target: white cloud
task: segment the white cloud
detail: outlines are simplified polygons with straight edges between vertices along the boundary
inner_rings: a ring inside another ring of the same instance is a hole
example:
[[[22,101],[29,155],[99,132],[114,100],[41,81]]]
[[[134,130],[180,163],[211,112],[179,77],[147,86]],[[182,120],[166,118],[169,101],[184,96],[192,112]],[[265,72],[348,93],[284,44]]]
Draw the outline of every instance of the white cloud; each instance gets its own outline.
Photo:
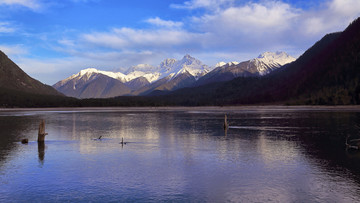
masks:
[[[358,0],[334,0],[329,3],[329,7],[330,11],[336,14],[343,16],[358,16],[360,13],[360,9],[359,11],[360,5],[360,1]]]
[[[232,5],[235,0],[189,0],[191,1],[186,1],[182,4],[171,4],[170,7],[180,9],[191,9],[206,8],[211,10],[216,9],[219,7],[224,6]]]
[[[0,0],[0,5],[16,6],[20,6],[28,8],[33,10],[37,10],[41,8],[41,3],[37,0]]]
[[[150,48],[155,49],[177,48],[173,46],[191,46],[192,43],[195,43],[196,39],[201,38],[201,34],[194,33],[183,30],[161,29],[153,30],[135,29],[129,28],[123,27],[125,28],[115,28],[108,32],[101,32],[86,34],[82,35],[82,39],[87,42],[99,46],[106,47],[120,50],[135,49],[146,49]]]
[[[11,33],[15,31],[16,29],[15,27],[10,24],[12,23],[6,22],[0,22],[0,33]]]
[[[62,40],[58,40],[58,43],[64,46],[68,47],[72,47],[76,46],[76,45],[74,40],[66,39],[60,39]]]
[[[291,8],[291,6],[287,4],[273,1],[274,2],[268,2],[265,4],[253,3],[249,3],[243,6],[239,7],[231,7],[220,11],[213,14],[208,14],[203,16],[199,18],[194,18],[194,22],[196,22],[201,27],[205,28],[206,30],[210,29],[211,32],[235,31],[248,33],[252,34],[256,34],[261,31],[262,32],[272,33],[278,31],[285,30],[290,27],[291,22],[298,14],[296,9]]]
[[[280,1],[266,0],[268,1],[251,2],[229,6],[229,2],[217,1],[204,1],[202,5],[225,3],[218,9],[210,9],[201,16],[192,17],[192,26],[197,32],[204,33],[208,33],[203,41],[204,47],[212,49],[220,49],[237,51],[241,50],[251,52],[257,50],[261,52],[278,48],[286,48],[292,50],[296,47],[300,52],[307,48],[326,34],[332,32],[341,31],[351,22],[360,15],[360,0],[331,0],[327,1],[315,8],[305,10],[301,8],[297,8],[288,3]],[[195,6],[196,1],[200,5],[200,1],[193,0],[188,2]],[[295,53],[296,56],[301,53]]]
[[[318,10],[314,11],[304,12],[303,16],[303,20],[299,20],[301,25],[301,27],[305,34],[316,36],[323,35],[326,33],[337,31],[341,31],[348,26],[350,22],[351,22],[355,19],[360,16],[360,0],[333,0],[328,2]]]
[[[146,22],[147,22],[153,25],[161,27],[174,28],[183,26],[183,23],[182,22],[178,22],[167,20],[159,19],[161,18],[157,17],[155,18],[150,18],[145,21]]]
[[[288,4],[276,1],[267,1],[264,3],[249,3],[239,6],[234,6],[212,12],[199,17],[193,17],[192,20],[193,26],[198,28],[198,32],[207,33],[206,38],[204,41],[204,47],[214,50],[227,52],[231,51],[240,52],[255,52],[260,53],[269,50],[274,50],[275,48],[288,47],[286,44],[290,40],[286,40],[290,37],[285,35],[293,32],[294,23],[301,14],[300,10],[292,7]]]

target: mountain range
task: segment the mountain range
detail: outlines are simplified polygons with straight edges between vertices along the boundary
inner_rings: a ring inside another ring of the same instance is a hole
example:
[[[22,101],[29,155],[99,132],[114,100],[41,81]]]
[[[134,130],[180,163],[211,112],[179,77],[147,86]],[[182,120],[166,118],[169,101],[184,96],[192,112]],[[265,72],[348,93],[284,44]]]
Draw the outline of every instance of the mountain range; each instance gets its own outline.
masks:
[[[334,105],[339,105],[360,104],[360,17],[353,22],[342,32],[332,33],[325,36],[306,51],[294,62],[287,64],[263,77],[239,77],[227,82],[219,83],[213,83],[206,85],[197,87],[181,89],[167,94],[158,100],[168,99],[167,103],[179,105],[229,105],[252,104],[283,104]]]
[[[165,59],[156,67],[146,64],[142,64],[131,67],[125,73],[106,71],[102,71],[92,68],[86,69],[54,84],[53,87],[67,96],[81,98],[106,98],[127,95],[133,95],[131,96],[153,94],[157,92],[168,92],[187,87],[198,86],[214,82],[228,81],[237,77],[246,77],[263,76],[280,67],[295,60],[296,59],[283,52],[279,52],[273,53],[269,52],[265,52],[257,58],[243,62],[218,63],[214,69],[210,71],[211,68],[200,61],[194,58],[189,55],[185,55],[181,60],[171,59]]]
[[[4,54],[0,51],[0,103],[2,107],[87,107],[116,106],[178,106],[221,105],[264,104],[350,105],[360,105],[360,17],[354,21],[343,31],[326,35],[306,51],[295,61],[285,64],[288,61],[275,62],[269,54],[263,53],[257,60],[251,60],[245,63],[232,62],[228,63],[220,63],[213,70],[187,54],[182,60],[169,59],[165,60],[157,67],[142,65],[131,67],[125,74],[88,69],[59,82],[59,86],[66,86],[70,89],[84,89],[81,94],[93,96],[95,91],[100,97],[114,91],[113,95],[118,95],[119,85],[124,88],[119,90],[131,95],[138,91],[148,95],[132,96],[121,96],[105,99],[77,99],[70,97],[66,97],[51,87],[31,78]],[[215,72],[229,72],[234,74],[225,81],[218,81]],[[189,86],[180,83],[186,81],[181,78],[192,78],[193,83]],[[263,64],[254,68],[250,65],[252,61],[256,64]],[[260,58],[266,59],[267,63],[262,63]],[[168,90],[178,85],[179,89]],[[281,66],[277,69],[272,64]],[[285,55],[277,53],[272,53],[276,55]],[[184,88],[180,88],[182,84]]]

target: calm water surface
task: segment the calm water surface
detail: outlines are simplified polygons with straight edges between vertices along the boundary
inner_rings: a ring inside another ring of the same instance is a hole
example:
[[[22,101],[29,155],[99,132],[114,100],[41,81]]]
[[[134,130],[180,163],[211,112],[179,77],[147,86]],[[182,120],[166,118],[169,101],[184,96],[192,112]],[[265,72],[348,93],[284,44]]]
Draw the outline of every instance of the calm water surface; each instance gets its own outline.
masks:
[[[0,202],[116,202],[127,201],[150,202],[168,201],[249,202],[356,202],[360,200],[360,154],[355,151],[346,151],[344,144],[347,135],[358,137],[358,129],[354,126],[360,122],[360,109],[332,109],[272,107],[251,107],[247,108],[215,108],[131,109],[84,109],[0,111]],[[41,119],[45,119],[47,135],[45,145],[40,145],[36,142],[38,125]],[[230,127],[227,132],[223,132],[222,125],[225,112],[228,116]],[[19,142],[23,138],[29,138],[30,142],[24,145]],[[122,136],[128,144],[120,145]],[[104,139],[96,140],[100,135]]]

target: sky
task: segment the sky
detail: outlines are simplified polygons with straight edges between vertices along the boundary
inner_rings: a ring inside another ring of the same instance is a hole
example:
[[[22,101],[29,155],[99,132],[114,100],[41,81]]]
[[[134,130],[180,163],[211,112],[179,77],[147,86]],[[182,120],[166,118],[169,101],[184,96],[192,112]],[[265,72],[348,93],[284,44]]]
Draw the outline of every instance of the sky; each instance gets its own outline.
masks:
[[[342,31],[354,20],[360,16],[360,0],[220,0],[133,0],[129,1],[105,0],[0,0],[0,50],[6,54],[28,74],[32,77],[46,84],[52,85],[58,81],[66,78],[86,68],[96,68],[102,70],[114,70],[125,72],[129,67],[139,64],[148,64],[156,66],[162,61],[167,58],[181,59],[185,54],[189,54],[210,66],[214,66],[217,62],[243,61],[251,59],[266,51],[284,51],[293,56],[298,57],[318,40],[328,33]]]

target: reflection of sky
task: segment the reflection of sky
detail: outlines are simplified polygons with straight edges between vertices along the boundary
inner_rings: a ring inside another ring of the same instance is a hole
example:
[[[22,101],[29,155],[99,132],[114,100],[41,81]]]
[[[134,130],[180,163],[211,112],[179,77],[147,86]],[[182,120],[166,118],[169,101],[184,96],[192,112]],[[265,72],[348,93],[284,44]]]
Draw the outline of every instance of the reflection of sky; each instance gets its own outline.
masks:
[[[32,141],[27,145],[16,144],[18,149],[3,166],[0,175],[0,202],[10,197],[15,201],[20,201],[26,198],[36,201],[46,198],[50,201],[120,201],[136,201],[185,200],[222,202],[226,201],[259,202],[269,201],[286,202],[325,202],[347,202],[359,198],[358,191],[360,187],[344,169],[336,171],[326,168],[326,164],[306,156],[306,152],[298,142],[287,140],[288,135],[296,135],[299,128],[292,122],[289,114],[276,113],[246,114],[237,113],[229,114],[229,120],[232,125],[246,128],[230,128],[226,137],[221,127],[224,114],[170,112],[98,112],[41,113],[46,122],[48,135],[46,140],[44,164],[38,164],[38,144]],[[40,117],[29,117],[32,126]],[[119,144],[123,136],[128,144],[123,146]],[[100,135],[104,136],[102,140],[92,140]],[[274,126],[279,129],[286,128],[286,130],[274,130]],[[29,125],[21,129],[29,129]]]

